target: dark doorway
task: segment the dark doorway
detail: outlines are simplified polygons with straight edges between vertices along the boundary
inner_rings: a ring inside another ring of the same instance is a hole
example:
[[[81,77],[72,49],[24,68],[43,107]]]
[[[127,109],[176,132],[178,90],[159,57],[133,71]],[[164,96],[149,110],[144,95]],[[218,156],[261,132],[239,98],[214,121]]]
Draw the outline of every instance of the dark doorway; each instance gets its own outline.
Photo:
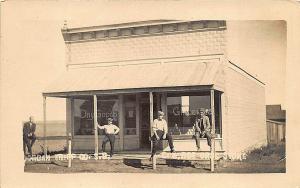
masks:
[[[140,101],[140,148],[143,149],[148,149],[151,147],[150,138],[150,110],[149,93],[142,93],[141,96],[139,103]],[[153,111],[154,118],[156,118],[156,113],[158,109],[157,104],[157,95],[155,94],[154,93],[153,108],[154,113]]]

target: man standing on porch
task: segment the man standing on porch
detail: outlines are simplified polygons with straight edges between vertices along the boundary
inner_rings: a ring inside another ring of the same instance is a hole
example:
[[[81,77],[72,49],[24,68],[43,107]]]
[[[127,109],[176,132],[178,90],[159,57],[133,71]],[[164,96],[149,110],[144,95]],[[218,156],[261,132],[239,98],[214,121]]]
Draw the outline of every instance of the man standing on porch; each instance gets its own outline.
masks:
[[[110,157],[112,157],[114,153],[114,147],[115,139],[115,135],[119,133],[120,129],[116,125],[112,124],[113,120],[112,118],[109,118],[107,119],[108,123],[107,125],[100,126],[99,124],[97,125],[99,129],[104,129],[105,135],[105,136],[102,142],[102,151],[105,152],[105,147],[107,142],[108,142],[109,140],[111,149],[110,152]]]
[[[158,118],[153,121],[152,130],[153,130],[153,134],[151,137],[151,139],[153,143],[152,151],[150,160],[152,159],[156,152],[157,144],[159,140],[168,140],[169,146],[171,150],[171,152],[174,152],[174,148],[172,136],[168,133],[168,128],[167,123],[163,118],[164,114],[162,111],[158,111]]]

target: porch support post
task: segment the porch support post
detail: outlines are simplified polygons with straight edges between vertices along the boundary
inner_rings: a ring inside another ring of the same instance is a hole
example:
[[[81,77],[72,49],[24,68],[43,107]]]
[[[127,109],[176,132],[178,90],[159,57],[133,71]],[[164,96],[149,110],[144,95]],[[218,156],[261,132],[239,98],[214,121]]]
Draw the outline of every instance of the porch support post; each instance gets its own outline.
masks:
[[[139,138],[140,138],[140,131],[139,132],[140,128],[140,102],[139,104],[140,98],[140,93],[137,93],[136,96],[136,133],[138,137]],[[140,139],[139,140],[138,138],[138,143],[140,149]]]
[[[119,111],[118,116],[120,132],[119,133],[119,138],[120,150],[123,151],[125,147],[124,146],[124,141],[125,143],[124,138],[125,129],[124,122],[124,96],[123,94],[119,94],[118,96],[119,106],[118,104],[119,108]]]
[[[212,172],[214,171],[214,167],[215,151],[215,113],[214,106],[215,108],[214,103],[214,90],[210,90],[210,94],[211,110],[211,120],[212,124],[211,131],[211,139],[210,156],[210,168]]]
[[[43,126],[44,124],[43,131],[43,135],[44,133],[43,138],[44,136],[43,147],[44,151],[43,151],[45,156],[47,156],[47,137],[46,139],[47,134],[47,130],[46,117],[46,96],[43,96]]]
[[[150,131],[151,135],[149,136],[152,136],[153,132],[152,128],[153,120],[154,119],[153,116],[153,92],[149,92],[149,98],[150,102],[149,100],[150,104]]]
[[[153,122],[153,92],[149,92],[149,97],[150,111],[150,125],[149,123],[150,127],[150,139],[151,139],[151,137],[153,134],[152,126]],[[151,150],[152,152],[153,144],[151,140],[150,140],[151,144]]]
[[[153,118],[154,120],[153,115],[153,92],[149,92],[149,96],[150,112],[150,137],[149,137],[151,144],[151,153],[153,149],[153,143],[151,139],[151,137],[153,134],[152,125],[153,127]],[[152,159],[152,167],[154,171],[156,168],[156,156],[154,155]]]
[[[98,131],[97,124],[98,126],[97,117],[97,96],[95,95],[93,95],[93,105],[94,103],[93,108],[94,106],[93,111],[94,126],[94,130],[95,144],[95,156],[98,156]]]

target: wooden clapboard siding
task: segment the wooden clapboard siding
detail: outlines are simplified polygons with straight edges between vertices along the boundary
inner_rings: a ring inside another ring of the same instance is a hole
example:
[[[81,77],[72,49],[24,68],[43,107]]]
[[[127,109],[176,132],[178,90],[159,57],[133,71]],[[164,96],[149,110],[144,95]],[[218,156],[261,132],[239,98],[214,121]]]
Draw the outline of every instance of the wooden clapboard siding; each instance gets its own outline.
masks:
[[[127,135],[125,136],[124,137],[124,150],[138,150],[139,148],[139,136],[135,135]]]
[[[266,131],[266,120],[265,113],[266,115],[265,104],[265,90],[263,84],[246,74],[242,71],[237,70],[229,66],[225,68],[226,74],[226,101],[227,119],[226,125],[224,128],[228,137],[225,149],[226,149],[228,153],[234,155],[241,152],[246,151],[250,148],[266,144],[266,140],[267,136]]]

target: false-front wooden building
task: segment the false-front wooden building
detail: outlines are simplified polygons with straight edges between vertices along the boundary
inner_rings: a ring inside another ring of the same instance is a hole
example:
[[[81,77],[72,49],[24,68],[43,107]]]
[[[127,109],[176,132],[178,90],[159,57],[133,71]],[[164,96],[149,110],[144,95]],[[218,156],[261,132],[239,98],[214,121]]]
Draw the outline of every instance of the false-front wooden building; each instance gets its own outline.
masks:
[[[121,130],[118,136],[115,145],[117,151],[136,150],[149,150],[150,146],[149,137],[151,120],[155,117],[158,110],[164,111],[169,130],[173,134],[176,151],[196,151],[196,145],[192,137],[194,120],[200,109],[204,109],[210,118],[216,137],[215,141],[216,151],[223,152],[231,156],[242,153],[253,147],[266,144],[265,89],[263,83],[229,60],[226,55],[227,45],[226,36],[228,32],[225,21],[183,21],[155,20],[149,21],[117,24],[111,25],[76,28],[69,28],[65,26],[62,30],[66,47],[66,73],[51,84],[43,93],[44,99],[48,97],[63,97],[67,99],[67,132],[72,134],[72,151],[77,152],[92,152],[100,150],[103,133],[99,130],[94,130],[95,117],[100,124],[106,123],[106,117],[112,117],[115,123]],[[201,142],[202,151],[209,150],[205,138]]]

